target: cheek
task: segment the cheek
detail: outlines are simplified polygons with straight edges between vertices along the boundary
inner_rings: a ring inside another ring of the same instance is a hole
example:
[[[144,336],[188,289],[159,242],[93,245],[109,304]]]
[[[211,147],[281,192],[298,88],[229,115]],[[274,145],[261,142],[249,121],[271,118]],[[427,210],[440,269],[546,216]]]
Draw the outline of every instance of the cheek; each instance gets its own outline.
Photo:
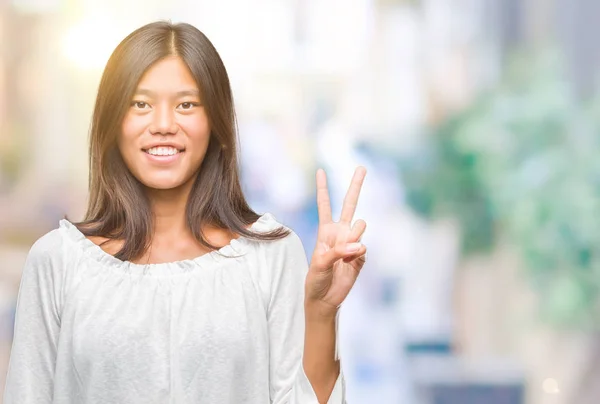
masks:
[[[192,116],[182,117],[179,122],[180,127],[187,135],[190,141],[197,145],[207,142],[210,135],[210,126],[208,123],[208,119],[202,114],[198,114],[200,115]]]
[[[121,128],[121,133],[118,140],[118,146],[122,156],[125,160],[130,169],[139,151],[139,144],[138,140],[147,126],[144,117],[128,114],[124,119]]]
[[[148,125],[146,117],[142,116],[137,116],[132,114],[128,114],[125,118],[121,127],[123,140],[127,140],[134,139],[143,133],[143,132]]]

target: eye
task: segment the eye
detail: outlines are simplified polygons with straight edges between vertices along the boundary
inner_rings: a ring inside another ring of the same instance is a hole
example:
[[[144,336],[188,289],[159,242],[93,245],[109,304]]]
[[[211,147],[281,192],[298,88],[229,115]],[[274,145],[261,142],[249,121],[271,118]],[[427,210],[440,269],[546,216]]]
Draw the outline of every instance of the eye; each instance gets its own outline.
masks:
[[[181,109],[184,110],[188,110],[193,108],[193,107],[198,105],[197,103],[191,102],[184,102],[179,105],[180,110]]]
[[[141,101],[134,101],[130,104],[137,109],[145,109],[149,107],[149,104],[145,102]]]

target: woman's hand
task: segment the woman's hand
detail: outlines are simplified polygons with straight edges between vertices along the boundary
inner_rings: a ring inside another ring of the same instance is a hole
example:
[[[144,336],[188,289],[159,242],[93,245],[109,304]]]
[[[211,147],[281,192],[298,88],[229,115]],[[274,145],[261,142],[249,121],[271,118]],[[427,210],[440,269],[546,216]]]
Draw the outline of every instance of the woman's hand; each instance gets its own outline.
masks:
[[[340,219],[337,223],[332,220],[330,201],[325,173],[321,168],[317,172],[317,198],[319,221],[317,243],[313,253],[308,274],[306,278],[306,303],[307,315],[315,315],[328,317],[335,316],[339,307],[351,290],[365,262],[366,246],[360,243],[361,238],[366,228],[366,223],[362,220],[358,220],[352,225],[353,218],[366,172],[365,167],[358,167],[355,172],[350,186],[344,200]]]

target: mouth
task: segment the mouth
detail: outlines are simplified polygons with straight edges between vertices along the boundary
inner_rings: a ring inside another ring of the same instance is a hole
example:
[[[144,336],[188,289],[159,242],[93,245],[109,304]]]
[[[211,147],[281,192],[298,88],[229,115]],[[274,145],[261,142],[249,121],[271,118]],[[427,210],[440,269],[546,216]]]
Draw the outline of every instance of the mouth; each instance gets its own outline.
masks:
[[[158,147],[153,147],[146,149],[142,149],[142,151],[149,155],[156,157],[172,156],[185,152],[185,149],[181,149],[171,146],[156,146]]]
[[[166,164],[174,162],[184,153],[185,153],[185,149],[179,149],[175,147],[171,146],[160,146],[156,147],[152,147],[148,149],[141,149],[152,162],[162,164]]]

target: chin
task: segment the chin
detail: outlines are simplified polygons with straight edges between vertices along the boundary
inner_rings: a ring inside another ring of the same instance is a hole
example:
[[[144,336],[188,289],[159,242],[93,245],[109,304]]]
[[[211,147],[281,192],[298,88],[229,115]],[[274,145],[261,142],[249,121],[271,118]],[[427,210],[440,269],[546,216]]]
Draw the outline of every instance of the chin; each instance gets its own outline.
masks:
[[[167,179],[147,178],[143,178],[139,180],[144,186],[150,189],[159,190],[170,190],[179,188],[186,184],[188,181],[177,179]]]

